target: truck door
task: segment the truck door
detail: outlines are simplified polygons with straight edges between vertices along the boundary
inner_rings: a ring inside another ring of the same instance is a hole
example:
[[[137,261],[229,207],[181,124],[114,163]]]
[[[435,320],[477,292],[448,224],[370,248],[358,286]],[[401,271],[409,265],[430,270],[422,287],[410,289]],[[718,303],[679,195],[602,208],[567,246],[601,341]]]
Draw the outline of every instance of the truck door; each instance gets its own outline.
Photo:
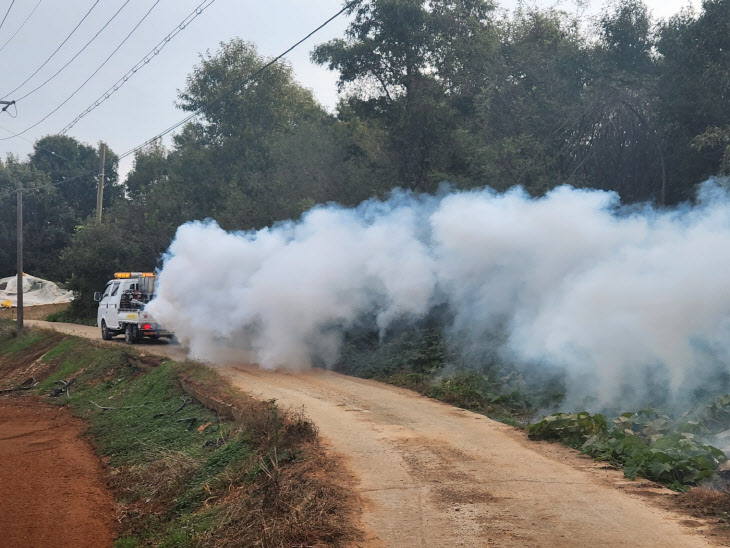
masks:
[[[106,314],[108,297],[111,291],[112,282],[108,282],[106,285],[99,303],[97,311],[97,326],[101,328],[101,321],[106,319]]]
[[[107,327],[111,329],[118,329],[119,325],[118,320],[119,292],[120,281],[115,281],[108,284],[107,285],[99,305],[97,322],[101,326],[101,321],[105,320]]]

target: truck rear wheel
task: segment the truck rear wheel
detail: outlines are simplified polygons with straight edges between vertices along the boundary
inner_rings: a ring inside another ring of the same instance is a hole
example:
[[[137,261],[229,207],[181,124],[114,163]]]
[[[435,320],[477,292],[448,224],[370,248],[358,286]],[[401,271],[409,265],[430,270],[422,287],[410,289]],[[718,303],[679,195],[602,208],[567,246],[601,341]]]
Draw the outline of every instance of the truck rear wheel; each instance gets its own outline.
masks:
[[[125,330],[125,341],[130,344],[136,344],[140,339],[137,328],[132,324],[127,324]]]
[[[105,321],[106,320],[102,320],[101,327],[101,331],[102,339],[105,340],[111,340],[113,336],[113,335],[108,328]]]

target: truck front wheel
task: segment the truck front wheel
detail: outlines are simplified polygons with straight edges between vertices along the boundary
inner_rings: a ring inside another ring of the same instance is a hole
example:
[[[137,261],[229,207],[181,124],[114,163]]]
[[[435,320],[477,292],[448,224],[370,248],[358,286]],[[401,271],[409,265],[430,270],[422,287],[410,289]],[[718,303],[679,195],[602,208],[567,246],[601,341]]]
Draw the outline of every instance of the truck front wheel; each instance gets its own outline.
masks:
[[[125,330],[125,341],[129,344],[135,344],[139,341],[140,337],[139,337],[137,328],[132,324],[127,324]]]
[[[109,330],[106,324],[105,320],[102,320],[101,327],[101,331],[102,339],[107,341],[112,339],[113,335]]]

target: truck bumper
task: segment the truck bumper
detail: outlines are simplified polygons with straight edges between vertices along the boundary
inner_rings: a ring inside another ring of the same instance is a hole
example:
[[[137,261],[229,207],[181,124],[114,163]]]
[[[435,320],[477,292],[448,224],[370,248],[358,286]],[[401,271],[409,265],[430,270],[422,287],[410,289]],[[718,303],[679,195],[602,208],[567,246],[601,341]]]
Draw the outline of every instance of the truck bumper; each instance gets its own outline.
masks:
[[[140,336],[161,337],[171,337],[174,335],[170,332],[165,330],[155,330],[157,329],[143,330],[138,330]]]

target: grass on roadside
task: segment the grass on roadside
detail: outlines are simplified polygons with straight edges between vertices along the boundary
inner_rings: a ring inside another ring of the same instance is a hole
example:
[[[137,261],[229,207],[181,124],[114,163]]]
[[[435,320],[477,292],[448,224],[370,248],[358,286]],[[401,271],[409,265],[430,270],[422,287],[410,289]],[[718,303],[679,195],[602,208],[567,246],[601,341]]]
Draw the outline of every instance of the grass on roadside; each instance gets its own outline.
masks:
[[[424,373],[401,373],[377,379],[397,386],[410,389],[428,397],[465,409],[484,414],[495,420],[515,426],[524,426],[534,414],[535,409],[523,391],[517,389],[508,392],[504,391],[499,383],[492,380],[489,374],[471,373],[466,372],[444,377],[437,377]]]
[[[32,375],[38,380],[37,393],[71,409],[89,422],[88,436],[99,454],[106,457],[118,503],[121,534],[116,547],[159,546],[338,546],[359,538],[353,523],[349,491],[331,478],[337,471],[320,446],[315,426],[307,418],[281,410],[274,401],[261,402],[237,391],[213,371],[195,363],[180,364],[141,354],[128,347],[98,347],[87,341],[42,330],[30,330],[19,339],[7,325],[0,325],[0,379],[6,386],[16,386]],[[221,416],[192,399],[183,389],[182,383],[241,409],[240,421]],[[64,383],[71,383],[68,395]]]
[[[46,321],[51,322],[71,323],[92,326],[96,326],[96,318],[92,317],[80,317],[74,314],[71,306],[61,311],[49,314],[46,318]]]
[[[495,356],[487,355],[466,356],[443,332],[437,321],[425,320],[424,325],[408,326],[382,339],[377,332],[366,330],[354,330],[346,335],[342,355],[335,367],[337,371],[360,377],[373,379],[416,391],[421,394],[461,408],[484,414],[493,419],[516,426],[524,426],[533,418],[537,409],[553,408],[563,400],[564,389],[559,380],[550,378],[530,386],[519,372],[499,363]]]

